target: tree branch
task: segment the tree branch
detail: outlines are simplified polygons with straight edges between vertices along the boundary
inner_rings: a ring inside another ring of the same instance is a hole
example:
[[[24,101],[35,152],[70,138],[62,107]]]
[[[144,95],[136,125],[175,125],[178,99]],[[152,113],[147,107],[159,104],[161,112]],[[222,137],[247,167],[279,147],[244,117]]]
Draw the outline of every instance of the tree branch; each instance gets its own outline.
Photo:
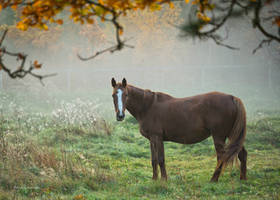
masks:
[[[258,50],[263,47],[264,44],[268,44],[268,45],[273,41],[279,42],[280,44],[280,37],[277,37],[277,36],[270,33],[266,31],[264,27],[262,26],[260,17],[260,13],[262,8],[262,4],[261,0],[257,0],[256,5],[254,11],[254,18],[252,22],[253,23],[253,27],[258,29],[262,34],[268,38],[261,41],[259,45],[253,50],[253,54],[255,54],[257,50]]]
[[[34,77],[39,79],[42,85],[44,85],[42,80],[45,78],[57,75],[55,74],[41,75],[34,73],[33,72],[34,69],[42,67],[41,66],[41,64],[38,64],[36,60],[34,63],[30,63],[30,64],[29,68],[25,69],[25,64],[27,56],[28,55],[26,55],[22,53],[14,53],[6,50],[6,48],[2,46],[2,44],[7,34],[8,30],[9,29],[6,29],[3,34],[0,41],[0,70],[4,70],[9,76],[9,77],[13,79],[18,78],[23,78],[27,75],[30,75]],[[15,57],[17,61],[21,61],[21,63],[19,67],[17,69],[13,71],[3,63],[3,58],[5,55],[12,56],[10,57]]]
[[[232,49],[238,49],[238,48],[227,45],[223,43],[224,39],[217,32],[225,25],[229,18],[234,18],[242,16],[244,14],[249,16],[249,11],[253,12],[254,16],[252,21],[253,27],[259,29],[262,34],[266,37],[258,46],[253,52],[254,53],[259,49],[263,47],[264,43],[269,45],[272,41],[280,43],[280,37],[276,34],[272,34],[264,27],[262,23],[269,21],[268,23],[274,24],[279,26],[279,22],[275,19],[280,19],[279,12],[276,8],[266,12],[270,13],[270,16],[261,19],[260,15],[261,10],[265,5],[262,4],[262,0],[249,1],[239,0],[219,0],[221,1],[214,5],[214,9],[209,11],[212,16],[211,21],[203,21],[203,19],[197,20],[197,16],[194,21],[191,17],[196,15],[196,13],[189,13],[189,23],[181,27],[181,29],[184,33],[183,36],[191,36],[194,38],[198,38],[203,40],[208,39],[212,39],[216,44]],[[204,1],[197,5],[196,12],[204,13],[203,9],[201,12],[201,5]],[[277,0],[273,1],[270,3],[275,3],[275,5],[279,5]],[[278,33],[280,36],[280,27],[278,27]]]
[[[120,35],[123,31],[123,27],[121,26],[117,20],[118,20],[118,18],[121,14],[121,12],[117,13],[114,9],[109,8],[99,3],[95,2],[91,0],[86,0],[86,2],[93,5],[98,6],[105,10],[106,10],[111,13],[112,17],[111,19],[99,17],[106,21],[107,21],[113,24],[115,28],[117,44],[113,46],[97,52],[93,55],[86,58],[83,57],[78,54],[77,55],[80,60],[86,61],[94,58],[106,52],[114,53],[115,51],[119,51],[123,49],[124,46],[128,47],[133,48],[133,46],[125,44],[125,41],[121,40]],[[94,13],[96,11],[91,7]]]
[[[258,46],[259,47],[257,47],[253,50],[253,54],[255,54],[257,50],[261,49],[265,43],[266,44],[269,45],[272,41],[272,39],[268,39],[266,40],[262,40]]]

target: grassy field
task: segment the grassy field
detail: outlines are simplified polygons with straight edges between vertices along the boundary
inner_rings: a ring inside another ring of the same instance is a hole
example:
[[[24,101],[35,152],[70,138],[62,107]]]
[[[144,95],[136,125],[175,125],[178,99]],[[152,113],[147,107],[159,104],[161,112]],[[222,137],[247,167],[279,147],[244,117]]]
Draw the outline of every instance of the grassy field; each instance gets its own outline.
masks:
[[[228,169],[220,178],[219,183],[210,183],[209,181],[216,165],[216,160],[213,142],[211,138],[194,145],[183,145],[169,142],[165,143],[166,164],[168,176],[168,182],[156,181],[151,181],[152,171],[150,156],[149,141],[140,135],[136,121],[131,117],[127,117],[125,121],[120,123],[104,119],[103,115],[98,112],[98,107],[95,102],[78,100],[59,103],[56,108],[50,112],[42,113],[37,110],[31,110],[11,101],[11,97],[1,95],[0,121],[0,200],[9,199],[52,199],[56,200],[65,199],[81,200],[100,199],[280,199],[280,112],[259,112],[249,120],[247,128],[247,136],[245,145],[248,151],[248,181],[240,181],[238,166]]]

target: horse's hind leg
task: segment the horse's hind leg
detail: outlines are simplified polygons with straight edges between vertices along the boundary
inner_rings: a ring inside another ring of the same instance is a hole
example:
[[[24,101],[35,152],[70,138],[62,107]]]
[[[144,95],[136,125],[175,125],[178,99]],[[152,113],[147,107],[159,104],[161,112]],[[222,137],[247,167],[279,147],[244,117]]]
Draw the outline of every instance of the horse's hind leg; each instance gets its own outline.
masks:
[[[164,150],[164,146],[162,138],[161,137],[158,141],[158,159],[161,172],[161,179],[166,180],[167,180],[167,175],[165,165],[165,159]]]
[[[238,157],[241,163],[240,172],[240,180],[247,180],[246,173],[247,168],[246,164],[247,160],[247,150],[246,152],[244,145],[238,155]]]
[[[225,151],[224,149],[225,145],[225,142],[226,138],[215,138],[213,135],[214,143],[217,155],[217,166],[211,179],[211,182],[217,182],[221,173],[223,165],[223,163],[220,163],[221,161],[222,156]]]

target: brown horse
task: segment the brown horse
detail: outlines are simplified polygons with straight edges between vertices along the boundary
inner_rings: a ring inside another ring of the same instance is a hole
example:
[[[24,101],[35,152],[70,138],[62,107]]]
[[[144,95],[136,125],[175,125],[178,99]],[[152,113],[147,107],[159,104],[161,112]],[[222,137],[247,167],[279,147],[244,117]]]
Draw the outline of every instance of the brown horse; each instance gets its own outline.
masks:
[[[121,83],[117,83],[113,77],[111,82],[113,89],[113,98],[116,114],[117,121],[123,121],[126,109],[136,118],[139,123],[140,129],[140,133],[150,141],[152,168],[153,166],[153,179],[158,179],[158,165],[160,166],[161,174],[161,178],[167,180],[167,175],[165,167],[164,146],[163,141],[171,141],[183,144],[190,144],[200,142],[212,135],[217,155],[217,166],[210,181],[218,181],[221,171],[238,156],[241,163],[241,167],[240,180],[246,180],[246,170],[247,152],[243,145],[246,134],[246,114],[244,106],[240,99],[231,95],[217,92],[213,92],[185,98],[175,98],[167,94],[145,90],[127,84],[124,78]],[[227,145],[224,144],[228,137],[229,141]]]

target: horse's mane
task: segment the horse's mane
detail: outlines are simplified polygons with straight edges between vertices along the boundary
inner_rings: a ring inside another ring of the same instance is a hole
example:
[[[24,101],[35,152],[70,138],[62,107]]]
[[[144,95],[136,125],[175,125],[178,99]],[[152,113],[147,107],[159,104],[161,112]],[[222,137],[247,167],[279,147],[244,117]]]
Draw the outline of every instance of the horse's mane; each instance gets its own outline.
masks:
[[[158,102],[163,102],[167,100],[173,99],[173,97],[165,93],[159,92],[155,92],[156,97]]]
[[[154,92],[148,89],[143,89],[130,85],[128,85],[129,89],[132,90],[137,93],[142,96],[142,94],[144,99],[148,99],[152,101],[162,102],[168,100],[172,99],[173,97],[167,94],[160,92]]]

